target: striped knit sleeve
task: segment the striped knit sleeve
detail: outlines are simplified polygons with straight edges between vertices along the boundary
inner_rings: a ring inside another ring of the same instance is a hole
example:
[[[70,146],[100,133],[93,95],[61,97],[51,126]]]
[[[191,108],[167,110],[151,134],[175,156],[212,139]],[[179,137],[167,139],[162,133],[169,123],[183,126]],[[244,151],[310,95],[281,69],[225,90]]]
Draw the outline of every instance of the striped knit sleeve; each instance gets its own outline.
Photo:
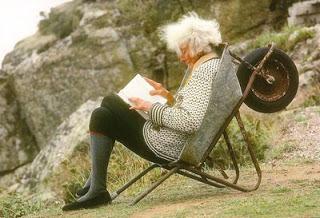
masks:
[[[161,126],[163,125],[162,123],[162,119],[163,111],[167,108],[169,107],[167,105],[163,105],[159,103],[154,103],[156,104],[153,104],[149,112],[149,116],[152,122],[156,124]]]

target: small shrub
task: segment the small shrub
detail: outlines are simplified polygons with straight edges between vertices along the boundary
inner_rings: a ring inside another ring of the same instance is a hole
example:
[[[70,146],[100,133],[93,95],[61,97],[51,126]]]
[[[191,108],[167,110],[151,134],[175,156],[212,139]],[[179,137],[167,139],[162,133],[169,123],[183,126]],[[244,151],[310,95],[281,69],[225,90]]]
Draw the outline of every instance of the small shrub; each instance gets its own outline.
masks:
[[[252,48],[256,48],[263,47],[272,42],[274,42],[277,47],[282,49],[285,51],[291,51],[295,46],[298,42],[305,41],[306,39],[314,37],[315,33],[312,29],[307,28],[303,27],[289,27],[287,26],[282,29],[282,31],[278,33],[274,32],[270,33],[266,33],[259,36],[251,43],[249,47]]]
[[[65,11],[51,10],[48,17],[40,21],[38,26],[39,28],[40,33],[45,35],[50,34],[54,34],[60,39],[64,38],[68,36],[77,28],[82,17],[82,15],[80,11],[74,9],[70,13],[69,11]]]
[[[0,198],[0,217],[9,217],[7,218],[16,217],[21,217],[28,214],[32,214],[37,212],[44,208],[44,204],[39,201],[26,200],[24,197],[17,194],[11,194]]]

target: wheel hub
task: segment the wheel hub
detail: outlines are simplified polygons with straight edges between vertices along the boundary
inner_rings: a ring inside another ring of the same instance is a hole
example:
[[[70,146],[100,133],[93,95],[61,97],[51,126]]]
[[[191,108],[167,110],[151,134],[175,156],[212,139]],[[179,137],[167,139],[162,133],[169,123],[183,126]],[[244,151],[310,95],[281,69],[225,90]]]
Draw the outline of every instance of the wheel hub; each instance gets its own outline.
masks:
[[[264,101],[273,102],[279,99],[285,95],[288,89],[289,85],[289,73],[281,62],[275,59],[270,59],[269,61],[264,64],[261,74],[264,74],[263,78],[262,76],[258,74],[254,82],[252,87],[252,91],[256,96]],[[270,80],[268,79],[264,79],[266,78],[270,78]]]

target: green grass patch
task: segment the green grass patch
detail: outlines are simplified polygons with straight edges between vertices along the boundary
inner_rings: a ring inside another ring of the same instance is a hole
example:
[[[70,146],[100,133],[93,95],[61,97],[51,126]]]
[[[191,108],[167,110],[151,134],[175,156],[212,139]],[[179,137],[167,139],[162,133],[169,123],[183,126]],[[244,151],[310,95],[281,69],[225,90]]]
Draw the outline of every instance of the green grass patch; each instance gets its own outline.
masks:
[[[287,193],[292,191],[293,190],[289,188],[284,186],[280,186],[275,188],[270,192],[273,193]]]
[[[285,51],[290,51],[294,48],[297,43],[307,40],[309,38],[313,38],[315,34],[315,31],[309,28],[303,27],[291,26],[293,27],[286,26],[280,31],[282,32],[270,32],[262,34],[255,39],[249,46],[251,48],[256,48],[263,47],[267,45],[272,42],[274,42],[277,47]]]
[[[45,207],[45,206],[42,202],[38,201],[30,200],[26,200],[23,196],[16,194],[9,194],[11,195],[0,196],[0,217],[9,218],[16,217],[20,217],[29,214],[34,214],[36,213]]]
[[[240,217],[300,217],[305,217],[313,215],[320,215],[320,209],[318,206],[320,202],[320,190],[314,190],[306,193],[297,191],[291,194],[271,195],[255,196],[251,198],[248,198],[236,200],[232,200],[226,203],[223,217],[231,217],[235,216]]]

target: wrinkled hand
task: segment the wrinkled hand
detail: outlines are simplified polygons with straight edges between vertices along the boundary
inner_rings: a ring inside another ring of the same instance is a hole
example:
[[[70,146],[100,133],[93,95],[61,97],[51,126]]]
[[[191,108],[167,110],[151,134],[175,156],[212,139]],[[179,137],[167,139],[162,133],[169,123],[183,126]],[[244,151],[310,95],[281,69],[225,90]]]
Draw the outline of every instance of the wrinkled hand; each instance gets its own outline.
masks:
[[[131,110],[135,109],[138,110],[146,111],[146,112],[150,110],[152,106],[152,103],[148,101],[146,101],[140,98],[136,97],[133,97],[129,98],[129,101],[133,103],[135,105],[128,108]]]
[[[167,103],[170,105],[173,105],[174,101],[174,97],[173,96],[168,90],[163,87],[161,83],[156,82],[148,78],[144,77],[145,80],[152,86],[153,86],[154,90],[152,90],[148,93],[153,96],[154,95],[159,95],[167,99]]]
[[[169,93],[169,91],[162,86],[162,84],[150,79],[146,77],[143,78],[155,89],[149,92],[149,94],[153,96],[154,95],[159,95],[165,97],[166,99]]]

